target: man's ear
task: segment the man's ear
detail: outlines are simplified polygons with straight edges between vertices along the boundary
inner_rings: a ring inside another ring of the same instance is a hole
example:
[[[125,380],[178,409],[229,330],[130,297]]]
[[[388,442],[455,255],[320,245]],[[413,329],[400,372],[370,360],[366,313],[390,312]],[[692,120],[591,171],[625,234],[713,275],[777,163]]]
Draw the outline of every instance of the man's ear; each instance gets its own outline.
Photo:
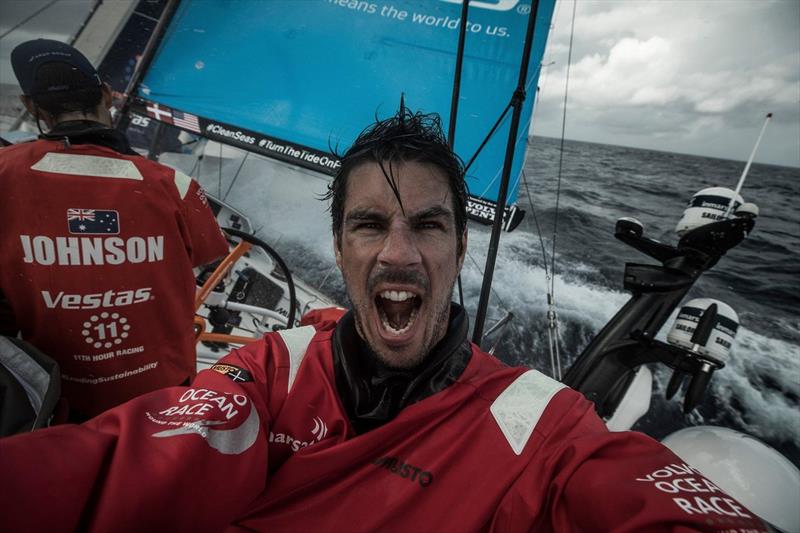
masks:
[[[34,104],[32,99],[28,96],[24,95],[19,95],[19,99],[24,106],[27,111],[33,116],[35,116],[36,108]]]
[[[334,232],[333,239],[333,245],[336,262],[338,268],[342,271],[342,257],[340,245],[339,240],[336,234]]]
[[[113,95],[112,90],[108,84],[104,82],[101,86],[101,93],[102,97],[101,102],[105,110],[111,107],[113,103]]]

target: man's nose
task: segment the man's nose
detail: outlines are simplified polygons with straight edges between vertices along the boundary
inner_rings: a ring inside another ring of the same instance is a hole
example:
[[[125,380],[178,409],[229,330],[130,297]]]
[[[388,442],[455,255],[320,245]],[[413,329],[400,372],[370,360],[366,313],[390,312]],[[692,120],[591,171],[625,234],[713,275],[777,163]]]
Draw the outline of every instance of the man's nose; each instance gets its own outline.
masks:
[[[387,266],[404,267],[414,265],[421,262],[421,257],[413,233],[407,225],[398,224],[390,226],[383,247],[378,256],[378,261]]]

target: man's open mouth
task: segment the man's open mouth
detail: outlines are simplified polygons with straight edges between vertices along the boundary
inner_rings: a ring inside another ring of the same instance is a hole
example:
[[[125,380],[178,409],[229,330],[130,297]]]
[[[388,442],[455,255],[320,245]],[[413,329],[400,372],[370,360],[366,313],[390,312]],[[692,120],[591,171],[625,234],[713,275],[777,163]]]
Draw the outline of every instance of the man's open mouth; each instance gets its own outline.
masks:
[[[394,335],[401,335],[409,331],[416,319],[422,302],[421,298],[412,292],[406,291],[387,290],[379,293],[375,298],[375,302],[381,322],[385,330]]]

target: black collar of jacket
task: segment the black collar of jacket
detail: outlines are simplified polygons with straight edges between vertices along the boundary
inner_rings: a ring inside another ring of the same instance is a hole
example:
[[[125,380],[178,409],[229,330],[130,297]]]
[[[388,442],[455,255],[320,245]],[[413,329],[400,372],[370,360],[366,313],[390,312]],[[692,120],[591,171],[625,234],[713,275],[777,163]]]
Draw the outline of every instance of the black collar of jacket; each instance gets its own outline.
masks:
[[[57,124],[50,132],[40,135],[40,138],[50,140],[63,140],[70,145],[75,144],[91,144],[107,147],[119,153],[129,155],[138,155],[130,146],[124,134],[101,123],[89,120],[73,120]]]
[[[468,316],[461,306],[452,302],[447,333],[419,366],[411,369],[400,369],[388,367],[379,360],[357,333],[353,314],[351,310],[339,320],[333,336],[333,351],[335,375],[338,392],[354,429],[360,434],[380,426],[394,419],[403,408],[437,393],[453,383],[463,372],[471,357],[471,347],[467,339],[468,325]]]

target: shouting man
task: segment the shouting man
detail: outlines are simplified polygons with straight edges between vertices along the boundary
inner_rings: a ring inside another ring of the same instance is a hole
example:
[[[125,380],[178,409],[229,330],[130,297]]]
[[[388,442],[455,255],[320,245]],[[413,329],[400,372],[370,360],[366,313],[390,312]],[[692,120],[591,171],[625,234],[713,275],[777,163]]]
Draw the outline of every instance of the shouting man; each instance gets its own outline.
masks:
[[[450,299],[467,246],[466,197],[462,164],[446,145],[437,116],[413,114],[401,106],[399,113],[366,129],[346,153],[330,189],[335,254],[353,307],[338,323],[280,331],[233,353],[197,377],[190,387],[175,387],[140,397],[79,427],[58,427],[0,440],[0,498],[10,511],[0,514],[0,529],[128,529],[299,531],[690,531],[766,530],[759,519],[660,444],[638,433],[610,433],[583,396],[531,369],[507,367],[467,340],[467,313]]]

